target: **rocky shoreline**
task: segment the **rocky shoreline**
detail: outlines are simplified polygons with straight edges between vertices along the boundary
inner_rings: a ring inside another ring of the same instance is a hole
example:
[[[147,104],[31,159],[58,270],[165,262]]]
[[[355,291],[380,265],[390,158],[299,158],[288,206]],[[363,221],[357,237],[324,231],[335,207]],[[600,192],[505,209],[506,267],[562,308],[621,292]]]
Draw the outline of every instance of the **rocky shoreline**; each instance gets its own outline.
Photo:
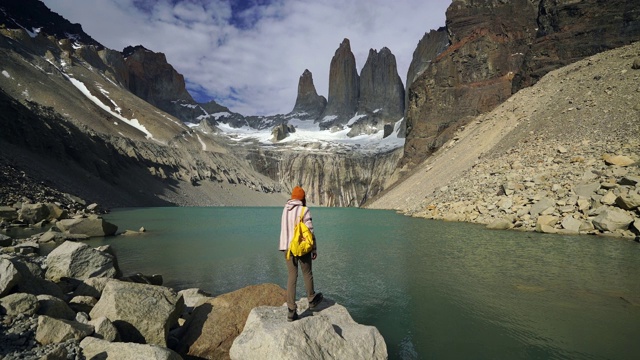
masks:
[[[15,238],[0,234],[0,359],[83,359],[112,358],[179,359],[188,358],[233,359],[270,358],[283,355],[305,358],[352,358],[387,359],[387,348],[377,328],[356,323],[344,307],[328,299],[311,312],[304,297],[298,304],[300,320],[290,323],[286,321],[285,289],[275,284],[251,285],[233,292],[214,297],[198,289],[177,290],[162,286],[162,276],[137,274],[123,276],[114,253],[108,245],[95,248],[78,241],[93,237],[124,236],[145,230],[117,232],[117,226],[106,221],[97,213],[101,207],[95,204],[83,206],[84,201],[75,197],[73,206],[59,202],[33,203],[26,197],[19,197],[24,201],[0,208],[1,230],[19,229],[24,233],[31,231],[33,235]],[[47,255],[41,254],[45,246],[53,249]],[[283,344],[300,344],[294,348]]]
[[[578,144],[545,141],[550,146],[542,147],[540,138],[534,138],[528,143],[522,144],[519,148],[476,164],[461,178],[450,185],[441,187],[424,202],[424,211],[412,215],[448,221],[461,221],[485,224],[492,229],[512,229],[547,233],[607,235],[637,240],[640,233],[640,155],[640,144],[620,144],[616,146],[608,142],[584,141]]]

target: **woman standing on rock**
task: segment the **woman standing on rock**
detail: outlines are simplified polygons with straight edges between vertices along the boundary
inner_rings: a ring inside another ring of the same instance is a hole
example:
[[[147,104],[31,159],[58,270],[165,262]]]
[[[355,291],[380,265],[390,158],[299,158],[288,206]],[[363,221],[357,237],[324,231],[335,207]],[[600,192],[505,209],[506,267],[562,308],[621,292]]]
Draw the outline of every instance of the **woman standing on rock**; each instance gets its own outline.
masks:
[[[314,242],[312,251],[302,256],[288,256],[291,241],[294,235],[294,229],[298,221],[301,219],[313,234],[313,226],[310,211],[306,206],[305,192],[301,187],[297,186],[292,190],[291,199],[287,201],[282,214],[279,250],[284,252],[288,270],[287,292],[286,299],[288,310],[287,321],[293,321],[298,318],[297,311],[297,306],[295,301],[298,272],[298,266],[301,266],[307,298],[309,302],[309,308],[313,310],[322,300],[322,293],[315,293],[314,286],[312,268],[312,261],[317,258],[315,235],[314,236]]]

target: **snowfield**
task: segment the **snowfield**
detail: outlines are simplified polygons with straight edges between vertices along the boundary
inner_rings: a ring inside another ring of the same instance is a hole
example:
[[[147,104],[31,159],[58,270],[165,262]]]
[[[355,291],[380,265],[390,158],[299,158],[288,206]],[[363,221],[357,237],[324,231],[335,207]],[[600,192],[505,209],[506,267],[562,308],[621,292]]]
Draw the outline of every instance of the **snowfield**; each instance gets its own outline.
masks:
[[[369,154],[384,153],[404,146],[405,139],[398,137],[400,131],[401,119],[395,123],[393,132],[387,138],[383,138],[383,129],[371,135],[361,135],[353,137],[346,136],[351,129],[347,127],[343,130],[337,131],[321,130],[319,124],[309,120],[304,120],[297,118],[291,118],[287,124],[294,126],[296,130],[284,139],[276,143],[272,141],[273,136],[270,129],[260,130],[248,127],[235,128],[226,123],[218,123],[217,127],[221,132],[232,140],[239,142],[250,140],[257,141],[260,145],[272,147],[275,145],[284,146],[289,149],[313,151],[334,151],[338,150],[353,151]],[[354,123],[360,117],[356,116],[350,123]]]

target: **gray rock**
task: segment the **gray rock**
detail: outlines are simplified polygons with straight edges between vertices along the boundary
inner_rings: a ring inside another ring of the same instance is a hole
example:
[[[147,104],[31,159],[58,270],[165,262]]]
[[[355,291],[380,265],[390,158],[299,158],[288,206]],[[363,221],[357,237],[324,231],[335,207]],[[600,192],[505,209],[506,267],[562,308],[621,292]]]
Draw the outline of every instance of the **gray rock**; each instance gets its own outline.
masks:
[[[575,194],[582,197],[589,198],[599,189],[600,189],[600,183],[598,182],[593,182],[595,183],[581,184],[574,186],[573,190]]]
[[[111,342],[120,341],[120,337],[118,332],[115,326],[108,318],[104,317],[100,317],[90,321],[89,324],[93,326],[95,330],[93,337],[105,340]]]
[[[73,294],[73,296],[89,296],[98,299],[100,298],[103,290],[107,283],[115,280],[108,278],[88,278],[81,283],[76,289]]]
[[[555,229],[555,225],[559,221],[558,217],[549,215],[542,215],[538,217],[536,224],[536,231],[544,233],[556,233],[558,229]]]
[[[58,319],[73,320],[76,316],[76,312],[71,309],[64,301],[56,297],[49,295],[36,295],[39,303],[39,308],[36,314],[47,316]]]
[[[24,203],[21,208],[18,212],[18,219],[19,219],[29,224],[34,224],[46,219],[49,217],[49,209],[46,205],[41,203],[31,204]]]
[[[63,231],[73,234],[84,234],[90,237],[97,237],[110,236],[115,234],[117,230],[117,226],[108,222],[101,218],[96,216],[92,216],[87,218],[82,218],[66,219],[56,222],[56,226]]]
[[[38,317],[38,324],[35,338],[38,343],[44,345],[64,342],[71,339],[81,340],[90,335],[94,332],[93,326],[73,321],[57,319],[47,316],[42,315]]]
[[[82,312],[89,313],[94,306],[97,302],[96,298],[89,296],[75,296],[69,301],[69,305],[74,311],[78,312]]]
[[[39,245],[37,242],[29,241],[25,241],[27,242],[22,242],[18,244],[14,245],[14,251],[17,253],[25,255],[28,254],[35,254],[39,253]]]
[[[602,206],[603,209],[601,209],[600,214],[595,217],[592,222],[596,229],[603,231],[614,231],[620,229],[624,230],[628,229],[629,226],[635,219],[624,210],[618,208],[607,206]]]
[[[292,322],[286,322],[287,311],[286,306],[275,307],[263,306],[255,308],[250,312],[242,332],[234,341],[229,353],[231,359],[241,359],[245,360],[258,359],[388,359],[387,349],[384,339],[375,327],[362,325],[355,322],[344,307],[329,301],[325,299],[324,309],[311,315],[304,316],[306,308],[304,298],[298,305],[299,310],[303,315],[299,320]]]
[[[514,227],[514,225],[512,221],[508,219],[500,218],[487,225],[488,230],[489,229],[500,230],[505,230],[510,229]]]
[[[578,234],[582,225],[582,221],[578,220],[571,216],[566,216],[561,222],[562,227],[570,233],[574,234]]]
[[[13,243],[13,239],[10,237],[3,234],[0,234],[0,247],[4,247],[11,246]]]
[[[632,159],[626,156],[622,155],[611,155],[607,154],[602,157],[607,165],[614,165],[624,167],[629,166],[635,163],[636,162]]]
[[[628,193],[628,194],[617,197],[614,203],[621,208],[627,210],[632,210],[637,209],[640,205],[640,194],[634,193]]]
[[[37,298],[35,295],[24,293],[16,293],[14,294],[8,295],[0,299],[0,313],[5,314],[11,316],[22,314],[29,316],[34,315],[37,311],[39,307],[39,303]]]
[[[87,359],[121,359],[125,360],[144,359],[167,360],[182,360],[181,356],[169,349],[158,346],[131,343],[111,342],[93,337],[86,337],[80,343],[83,354]]]
[[[616,199],[617,197],[613,191],[608,191],[600,200],[601,203],[605,205],[613,205],[616,201]]]
[[[4,258],[0,258],[0,298],[7,294],[19,283],[21,279],[21,275],[12,262]]]
[[[3,220],[11,221],[17,219],[18,215],[18,214],[15,208],[10,206],[0,206],[0,219],[5,219]]]
[[[167,337],[170,327],[176,323],[184,305],[183,299],[172,290],[166,287],[118,281],[112,281],[107,283],[98,302],[89,313],[92,319],[104,316],[114,323],[123,341],[152,344],[166,346]]]
[[[57,230],[53,228],[43,233],[42,233],[38,239],[38,243],[45,243],[53,241],[56,242],[63,242],[67,240],[74,241],[78,241],[90,239],[88,235],[82,234],[74,234],[64,233]]]
[[[556,202],[552,199],[548,198],[542,198],[537,202],[532,205],[530,210],[529,212],[532,216],[536,216],[538,215],[549,208],[554,206]]]
[[[191,312],[195,308],[212,299],[213,297],[209,294],[197,288],[191,288],[189,289],[185,289],[178,292],[179,295],[183,297],[185,305],[185,311]]]
[[[637,186],[638,183],[640,183],[640,176],[636,176],[628,175],[623,177],[617,182],[621,185],[636,186]]]
[[[83,280],[92,277],[102,277],[113,278],[117,272],[114,263],[114,258],[110,255],[94,249],[83,243],[79,243],[66,241],[51,252],[47,257],[46,263],[47,267],[46,278],[54,281],[58,281],[64,277],[74,278]]]

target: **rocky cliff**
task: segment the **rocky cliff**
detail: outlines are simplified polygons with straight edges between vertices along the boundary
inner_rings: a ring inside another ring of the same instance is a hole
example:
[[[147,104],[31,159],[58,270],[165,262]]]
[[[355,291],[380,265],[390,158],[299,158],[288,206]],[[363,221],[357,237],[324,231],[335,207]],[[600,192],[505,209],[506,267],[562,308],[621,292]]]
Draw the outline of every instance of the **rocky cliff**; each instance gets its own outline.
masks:
[[[456,0],[448,7],[446,25],[450,45],[427,65],[424,70],[409,87],[406,116],[407,138],[403,163],[418,163],[449,140],[456,130],[476,116],[491,110],[509,98],[514,91],[535,82],[542,75],[563,65],[607,49],[640,39],[640,3],[624,1],[550,1],[516,0],[507,2],[495,0]],[[433,47],[437,48],[442,39],[434,39]]]
[[[370,198],[378,194],[384,189],[388,179],[395,170],[402,153],[401,149],[391,152],[374,156],[358,153],[336,153],[289,151],[277,151],[265,149],[251,151],[247,157],[258,171],[290,189],[299,184],[306,190],[307,200],[316,205],[345,207],[361,206]]]
[[[349,119],[355,114],[358,107],[359,85],[359,78],[356,67],[356,59],[351,51],[349,39],[344,39],[335,53],[330,64],[328,99],[327,105],[321,119],[322,125],[326,127],[330,127],[336,123],[345,123],[345,119]]]
[[[366,62],[360,73],[360,83],[358,105],[358,113],[380,113],[387,122],[396,121],[404,116],[404,89],[402,81],[398,75],[397,66],[395,57],[388,48],[384,47],[379,52],[371,48]]]
[[[640,92],[640,41],[627,46],[595,55],[547,74],[531,87],[521,90],[489,113],[477,117],[454,134],[453,138],[425,161],[413,169],[407,177],[367,206],[378,208],[393,208],[415,216],[437,219],[481,223],[493,228],[568,234],[610,234],[634,239],[640,234],[640,106],[637,100]]]
[[[299,80],[297,96],[294,108],[291,113],[307,116],[310,118],[316,118],[320,116],[324,110],[327,104],[326,97],[318,95],[313,80],[312,73],[306,68]]]

